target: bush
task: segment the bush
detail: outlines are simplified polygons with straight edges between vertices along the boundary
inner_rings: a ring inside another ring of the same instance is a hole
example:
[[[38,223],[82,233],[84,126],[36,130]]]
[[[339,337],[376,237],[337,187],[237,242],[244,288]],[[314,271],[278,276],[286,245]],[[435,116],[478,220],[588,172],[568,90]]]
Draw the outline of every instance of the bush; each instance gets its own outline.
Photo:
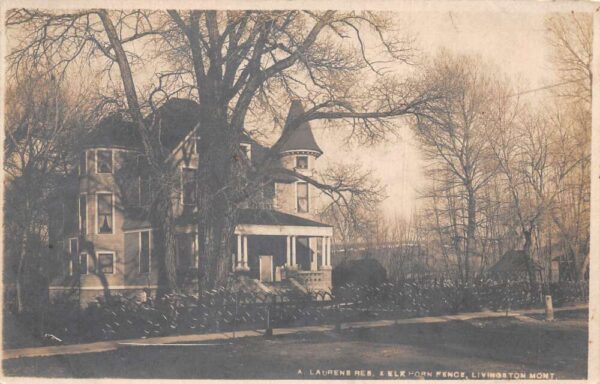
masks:
[[[332,282],[335,287],[351,284],[375,286],[379,285],[387,281],[387,273],[384,267],[375,259],[369,258],[354,260],[346,260],[332,270]]]
[[[44,328],[35,334],[50,333],[67,342],[153,337],[178,334],[220,332],[247,329],[261,329],[266,327],[267,312],[272,326],[279,327],[361,320],[365,318],[384,317],[392,318],[452,314],[463,311],[496,310],[514,309],[543,305],[541,292],[532,295],[527,281],[499,281],[483,278],[469,283],[445,278],[419,278],[394,283],[372,284],[349,283],[336,288],[330,300],[317,300],[309,295],[301,297],[248,292],[222,288],[203,293],[201,297],[195,295],[173,294],[142,303],[119,295],[113,295],[107,300],[101,297],[84,310],[80,309],[78,302],[66,296],[54,302],[44,314]],[[561,282],[548,286],[556,306],[568,303],[588,301],[588,283]],[[39,314],[30,318],[39,319]],[[37,322],[31,327],[38,327]]]

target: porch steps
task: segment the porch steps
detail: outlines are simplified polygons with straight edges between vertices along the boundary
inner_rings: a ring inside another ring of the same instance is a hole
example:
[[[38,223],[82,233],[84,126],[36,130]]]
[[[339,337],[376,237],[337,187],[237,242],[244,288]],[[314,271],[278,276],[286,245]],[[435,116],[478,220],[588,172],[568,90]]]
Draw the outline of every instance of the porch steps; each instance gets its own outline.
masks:
[[[245,276],[240,276],[237,280],[238,288],[245,291],[265,293],[289,297],[306,295],[307,291],[306,288],[299,283],[296,279],[290,278],[277,282],[271,282],[267,283]]]

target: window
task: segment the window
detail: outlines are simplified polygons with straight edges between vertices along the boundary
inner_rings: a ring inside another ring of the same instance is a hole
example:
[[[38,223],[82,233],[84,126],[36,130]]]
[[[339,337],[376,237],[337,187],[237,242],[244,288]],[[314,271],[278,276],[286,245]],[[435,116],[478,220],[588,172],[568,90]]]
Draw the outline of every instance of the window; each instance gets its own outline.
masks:
[[[140,206],[145,207],[150,206],[152,198],[151,191],[151,182],[149,176],[140,176],[138,180],[139,184],[139,200]]]
[[[76,238],[73,238],[69,239],[69,264],[68,271],[69,275],[73,275],[73,274],[76,270],[77,261],[78,247],[78,239]]]
[[[87,165],[86,152],[82,152],[84,153],[79,157],[79,175],[82,176],[86,175],[87,171]]]
[[[297,156],[296,159],[296,168],[301,169],[308,169],[308,156]]]
[[[192,139],[191,146],[191,152],[194,154],[198,154],[200,149],[200,137],[198,136],[192,136],[191,141]]]
[[[140,231],[139,256],[139,273],[149,273],[150,271],[151,250],[150,239],[150,231]]]
[[[112,173],[113,169],[113,152],[110,150],[96,150],[96,161],[97,173]]]
[[[176,236],[176,243],[177,247],[176,252],[176,264],[178,269],[181,270],[192,268],[196,265],[195,254],[194,247],[195,249],[195,235],[193,234],[184,233]]]
[[[114,254],[112,253],[98,253],[97,258],[98,265],[97,269],[99,273],[104,274],[113,274],[114,272]]]
[[[308,188],[308,182],[296,182],[297,192],[297,211],[303,213],[309,212]]]
[[[182,203],[185,205],[194,205],[196,201],[196,188],[195,169],[189,168],[182,168]]]
[[[137,194],[138,192],[137,201],[138,205],[142,207],[146,207],[150,205],[152,197],[151,190],[151,179],[149,173],[149,166],[147,161],[144,156],[138,156],[137,160],[138,162],[138,173],[140,176],[138,177]]]
[[[247,143],[241,143],[240,146],[240,150],[245,157],[246,158],[249,160],[251,159],[251,144]]]
[[[82,194],[79,198],[79,231],[81,235],[86,235],[87,233],[87,196]]]
[[[79,256],[79,272],[81,275],[85,275],[88,274],[88,257],[87,253],[81,253]]]
[[[97,226],[99,234],[109,234],[113,232],[113,195],[110,193],[98,193],[97,196],[97,209],[98,215]]]

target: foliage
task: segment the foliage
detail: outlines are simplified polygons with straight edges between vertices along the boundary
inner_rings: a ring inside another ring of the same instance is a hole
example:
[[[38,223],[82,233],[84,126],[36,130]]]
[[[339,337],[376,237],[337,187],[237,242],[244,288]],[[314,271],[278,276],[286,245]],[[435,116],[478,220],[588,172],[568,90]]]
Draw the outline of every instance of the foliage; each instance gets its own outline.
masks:
[[[45,324],[38,334],[50,333],[67,342],[141,338],[198,333],[229,332],[246,329],[265,329],[268,323],[271,327],[285,327],[336,323],[342,321],[358,321],[373,318],[402,318],[422,316],[453,314],[460,312],[486,310],[509,310],[542,305],[542,291],[537,295],[531,295],[528,281],[497,281],[489,279],[479,279],[468,283],[458,280],[443,278],[420,278],[397,283],[386,283],[378,285],[347,284],[336,289],[334,295],[319,292],[305,295],[276,295],[221,288],[205,292],[201,295],[167,294],[156,300],[150,299],[144,302],[116,294],[107,300],[101,297],[84,309],[80,309],[77,302],[66,296],[54,302],[43,316]],[[586,284],[571,282],[560,282],[549,287],[556,306],[577,302],[587,302],[589,296]],[[33,324],[33,316],[29,322],[36,328],[40,324]]]

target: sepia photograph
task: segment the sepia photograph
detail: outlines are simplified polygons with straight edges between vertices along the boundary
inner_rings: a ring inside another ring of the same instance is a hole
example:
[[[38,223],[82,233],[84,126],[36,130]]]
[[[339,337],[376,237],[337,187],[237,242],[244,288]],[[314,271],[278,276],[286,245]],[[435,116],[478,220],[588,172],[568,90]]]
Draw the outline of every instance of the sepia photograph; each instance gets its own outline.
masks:
[[[2,382],[27,379],[294,380],[593,380],[599,341],[592,332],[598,256],[598,160],[592,152],[593,87],[596,6],[590,2],[433,1],[427,2],[236,1],[56,2],[1,0],[2,156]]]

